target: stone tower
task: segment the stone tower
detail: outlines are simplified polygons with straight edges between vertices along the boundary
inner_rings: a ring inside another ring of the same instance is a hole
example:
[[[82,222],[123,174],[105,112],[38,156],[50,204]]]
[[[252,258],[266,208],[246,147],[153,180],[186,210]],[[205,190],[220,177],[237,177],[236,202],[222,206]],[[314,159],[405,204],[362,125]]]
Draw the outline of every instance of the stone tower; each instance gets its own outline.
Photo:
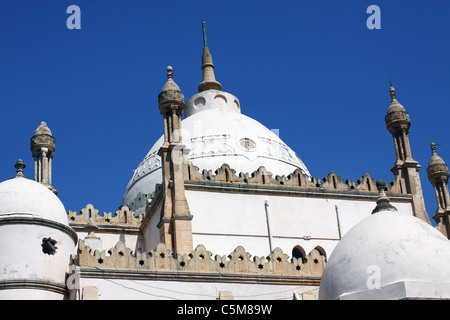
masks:
[[[31,139],[31,147],[32,155],[34,159],[34,181],[38,182],[42,184],[48,188],[57,195],[58,191],[52,186],[52,160],[55,149],[55,139],[52,134],[46,123],[43,120],[35,131],[33,136]]]
[[[431,182],[435,190],[438,208],[433,218],[437,222],[436,228],[445,236],[450,239],[450,223],[449,219],[450,209],[450,199],[448,186],[449,172],[448,166],[445,163],[442,158],[437,155],[436,150],[436,143],[431,143],[432,156],[431,157],[427,169],[428,180]]]
[[[173,67],[167,66],[167,81],[163,87],[158,97],[159,108],[164,120],[164,142],[159,151],[162,163],[164,201],[161,218],[158,226],[160,230],[160,241],[166,245],[168,249],[178,253],[188,253],[192,251],[193,247],[191,222],[192,218],[186,198],[184,184],[184,168],[189,150],[182,142],[181,119],[185,107],[184,100],[184,96],[177,84],[173,80]]]
[[[391,103],[387,111],[385,119],[387,130],[391,133],[393,137],[396,155],[396,162],[394,166],[391,170],[400,184],[402,193],[407,193],[412,195],[413,199],[413,208],[415,216],[428,223],[430,222],[425,206],[419,173],[421,167],[418,162],[413,159],[408,135],[411,123],[409,115],[401,104],[397,101],[395,88],[390,86]]]

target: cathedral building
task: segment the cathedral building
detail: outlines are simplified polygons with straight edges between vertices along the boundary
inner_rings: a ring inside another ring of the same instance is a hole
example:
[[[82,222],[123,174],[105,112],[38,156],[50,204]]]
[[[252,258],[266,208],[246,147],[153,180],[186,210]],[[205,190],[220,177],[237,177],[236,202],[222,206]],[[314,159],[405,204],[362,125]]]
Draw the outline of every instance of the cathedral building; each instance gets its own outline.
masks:
[[[52,182],[52,163],[55,153],[55,138],[45,122],[41,122],[30,140],[34,169],[25,169],[27,161],[17,160],[15,177],[0,183],[0,260],[0,299],[268,299],[450,299],[450,200],[448,187],[449,169],[433,145],[427,175],[436,192],[437,210],[432,216],[436,223],[434,228],[426,211],[419,172],[421,165],[414,159],[409,141],[410,115],[397,99],[395,88],[389,87],[390,101],[386,110],[386,128],[392,136],[396,160],[391,170],[395,178],[389,182],[380,181],[366,173],[358,181],[346,180],[333,171],[323,178],[314,177],[296,153],[273,132],[256,120],[245,115],[245,108],[233,94],[222,90],[222,85],[215,77],[213,60],[205,34],[201,68],[203,75],[196,94],[186,99],[176,80],[176,70],[167,66],[165,81],[150,116],[161,118],[162,134],[135,170],[125,189],[121,207],[114,213],[102,213],[90,204],[78,211],[66,211]]]

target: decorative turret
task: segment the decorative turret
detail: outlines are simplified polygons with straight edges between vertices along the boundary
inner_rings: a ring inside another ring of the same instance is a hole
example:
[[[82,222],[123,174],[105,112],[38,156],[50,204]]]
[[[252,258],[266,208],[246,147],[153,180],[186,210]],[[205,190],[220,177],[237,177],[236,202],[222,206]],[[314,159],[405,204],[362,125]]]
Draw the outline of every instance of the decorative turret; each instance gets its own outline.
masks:
[[[404,129],[409,130],[411,124],[409,115],[406,111],[404,107],[398,101],[396,97],[396,93],[395,88],[391,85],[389,90],[391,98],[391,103],[387,111],[387,114],[385,118],[386,125],[388,130],[391,134],[395,134],[402,131]]]
[[[164,120],[164,130],[165,144],[182,142],[180,130],[182,113],[185,107],[184,100],[184,96],[179,87],[173,80],[173,68],[170,66],[167,67],[167,81],[164,85],[158,97],[159,108]]]
[[[181,127],[181,118],[185,107],[184,100],[184,96],[177,84],[173,80],[173,67],[167,66],[167,81],[158,97],[159,108],[164,120],[164,142],[157,154],[161,157],[163,181],[164,202],[161,219],[158,225],[160,232],[160,241],[165,244],[168,248],[176,253],[189,253],[192,249],[192,231],[191,222],[192,218],[186,198],[184,184],[184,168],[189,150],[182,142]]]
[[[162,111],[161,108],[168,108],[172,104],[177,105],[184,108],[184,95],[181,91],[178,85],[174,82],[173,77],[173,69],[171,66],[167,66],[167,80],[163,87],[162,86],[161,92],[158,96],[158,101],[160,110]]]
[[[432,184],[435,190],[438,207],[433,219],[437,222],[436,228],[445,236],[450,239],[450,222],[449,218],[450,210],[450,199],[448,186],[449,170],[443,159],[437,155],[435,142],[431,144],[432,155],[429,162],[427,170],[428,179]]]
[[[34,159],[34,181],[38,182],[44,185],[57,195],[58,191],[52,186],[52,159],[54,154],[55,148],[55,139],[52,134],[46,123],[43,120],[35,131],[33,136],[31,139],[31,147],[32,155]]]
[[[434,184],[443,180],[448,184],[449,172],[448,167],[442,158],[437,154],[436,149],[436,145],[433,141],[430,145],[432,151],[432,155],[428,164],[427,170],[427,174],[430,182]]]
[[[207,90],[221,90],[222,88],[221,84],[215,79],[214,69],[214,65],[212,59],[210,51],[207,45],[206,35],[206,31],[205,22],[202,22],[203,32],[203,39],[204,45],[202,59],[202,64],[201,68],[203,72],[203,80],[198,87],[198,91],[201,92]]]
[[[417,161],[413,160],[408,136],[411,123],[409,115],[404,107],[398,102],[395,90],[391,83],[389,90],[391,98],[391,102],[385,117],[386,127],[393,137],[396,156],[396,161],[394,166],[391,170],[395,176],[403,194],[411,194],[413,198],[413,207],[414,215],[426,222],[430,224],[430,220],[426,211],[420,179],[418,171],[422,168]]]

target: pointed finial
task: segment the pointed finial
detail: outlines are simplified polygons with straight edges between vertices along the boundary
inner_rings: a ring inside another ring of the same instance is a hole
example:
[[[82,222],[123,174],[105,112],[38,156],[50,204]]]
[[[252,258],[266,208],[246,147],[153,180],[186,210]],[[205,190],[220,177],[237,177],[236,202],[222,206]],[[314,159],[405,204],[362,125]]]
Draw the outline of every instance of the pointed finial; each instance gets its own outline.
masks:
[[[203,78],[202,82],[198,85],[198,91],[201,92],[207,90],[221,90],[222,88],[221,84],[217,80],[216,82],[214,71],[214,66],[211,54],[207,46],[206,37],[206,30],[205,23],[203,20],[202,24],[203,34],[203,39],[204,45],[202,59],[202,64],[201,68],[203,72]]]
[[[432,155],[436,155],[437,154],[436,149],[436,143],[432,142],[430,144],[432,152]]]
[[[377,181],[376,184],[377,189],[379,193],[379,196],[376,202],[377,204],[376,208],[372,211],[372,215],[380,211],[398,211],[395,207],[390,204],[390,201],[385,192],[386,187],[386,183],[383,181]]]
[[[14,177],[24,177],[23,173],[23,169],[27,166],[23,163],[22,159],[18,159],[15,165],[14,166],[16,169],[16,176]]]
[[[173,79],[173,68],[171,66],[167,66],[167,76],[168,80],[171,79]]]
[[[206,29],[206,25],[204,20],[202,23],[203,37],[204,48],[205,47],[207,47]]]
[[[395,89],[392,85],[392,82],[390,88],[390,90],[389,88],[391,98],[392,100],[396,100],[396,93]]]

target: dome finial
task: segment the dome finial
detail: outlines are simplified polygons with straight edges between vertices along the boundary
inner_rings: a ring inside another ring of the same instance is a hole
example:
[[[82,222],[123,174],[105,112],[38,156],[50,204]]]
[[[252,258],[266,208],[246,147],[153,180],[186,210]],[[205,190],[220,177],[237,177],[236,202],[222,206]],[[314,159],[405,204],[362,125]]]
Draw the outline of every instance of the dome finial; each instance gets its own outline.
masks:
[[[379,194],[377,201],[376,200],[377,205],[373,211],[372,210],[372,214],[374,214],[380,211],[398,211],[395,207],[390,204],[390,201],[385,192],[386,187],[386,183],[383,181],[377,181],[376,184]]]
[[[16,169],[16,176],[14,177],[24,177],[23,173],[23,169],[27,166],[23,163],[22,159],[18,159],[15,165],[14,166]]]
[[[214,69],[214,65],[212,59],[212,57],[208,47],[207,47],[205,22],[203,20],[202,24],[203,36],[204,48],[203,46],[202,64],[201,68],[203,72],[203,80],[198,87],[198,91],[200,92],[213,89],[214,90],[221,90],[222,88],[221,84],[215,79]]]
[[[171,66],[167,66],[167,76],[168,80],[171,79],[173,79],[173,68]]]
[[[390,81],[390,90],[389,88],[390,94],[392,101],[396,100],[396,93],[395,89],[392,85],[391,79]]]
[[[436,148],[436,143],[432,142],[430,144],[432,152],[432,155],[437,155]]]

